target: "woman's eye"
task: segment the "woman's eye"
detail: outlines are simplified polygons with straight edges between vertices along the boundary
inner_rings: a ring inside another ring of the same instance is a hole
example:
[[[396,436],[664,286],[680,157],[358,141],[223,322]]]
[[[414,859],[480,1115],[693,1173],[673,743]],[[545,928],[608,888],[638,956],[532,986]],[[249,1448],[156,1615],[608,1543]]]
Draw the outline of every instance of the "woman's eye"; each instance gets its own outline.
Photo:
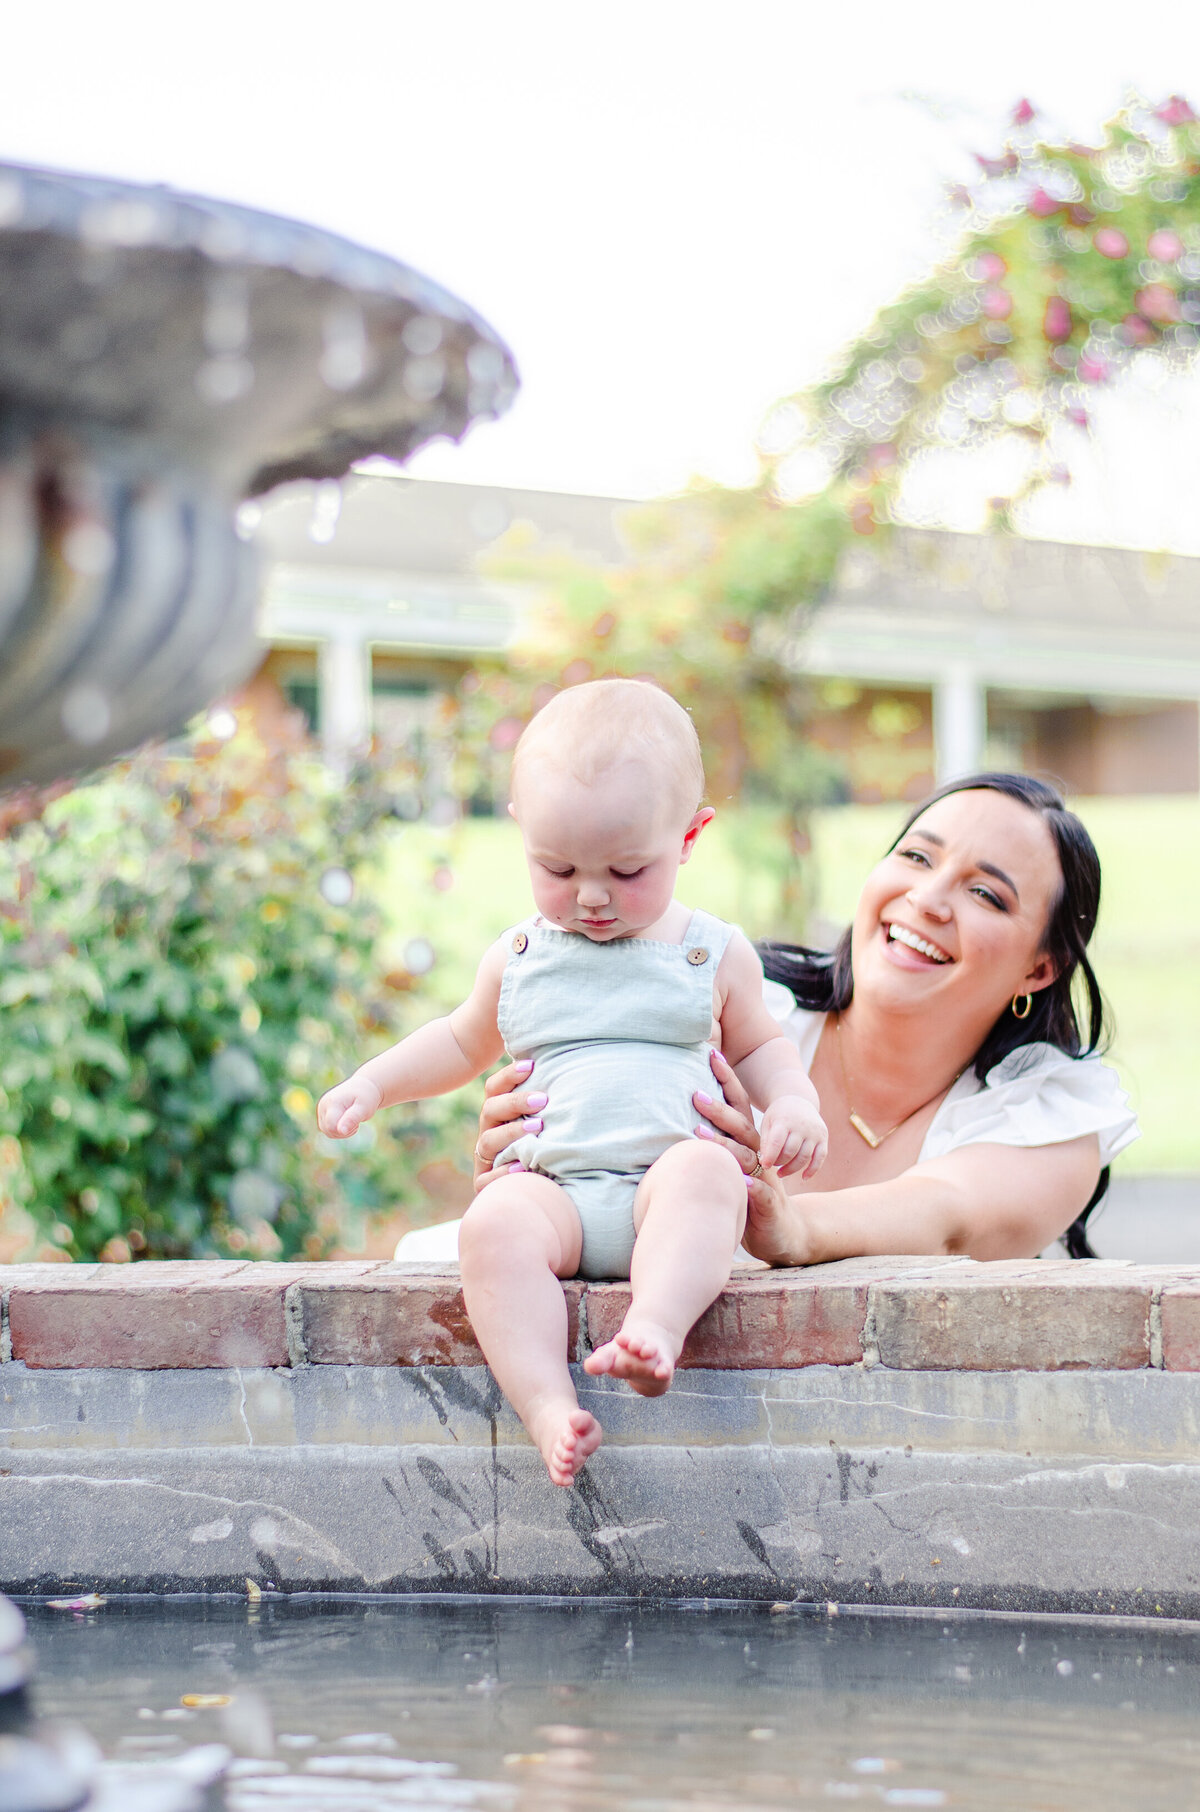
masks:
[[[992,906],[1001,911],[1008,911],[1006,903],[989,888],[978,884],[973,890],[978,896]]]
[[[923,863],[928,866],[929,859],[924,851],[914,848],[905,848],[897,852],[900,856],[916,863]]]

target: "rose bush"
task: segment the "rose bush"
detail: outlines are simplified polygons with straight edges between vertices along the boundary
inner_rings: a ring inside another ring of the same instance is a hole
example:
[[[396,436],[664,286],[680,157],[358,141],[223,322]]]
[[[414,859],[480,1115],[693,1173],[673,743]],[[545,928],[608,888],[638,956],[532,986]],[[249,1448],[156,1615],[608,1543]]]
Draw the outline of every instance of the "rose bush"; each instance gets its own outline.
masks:
[[[361,770],[346,788],[335,786],[306,749],[268,753],[244,730],[231,741],[143,755],[15,819],[0,844],[0,1192],[32,1217],[44,1241],[67,1257],[321,1256],[359,1231],[365,1215],[419,1199],[414,1171],[439,1153],[460,1106],[402,1110],[346,1146],[334,1146],[316,1133],[313,1103],[323,1089],[430,1009],[414,976],[380,978],[378,913],[365,885],[391,806],[380,774]]]

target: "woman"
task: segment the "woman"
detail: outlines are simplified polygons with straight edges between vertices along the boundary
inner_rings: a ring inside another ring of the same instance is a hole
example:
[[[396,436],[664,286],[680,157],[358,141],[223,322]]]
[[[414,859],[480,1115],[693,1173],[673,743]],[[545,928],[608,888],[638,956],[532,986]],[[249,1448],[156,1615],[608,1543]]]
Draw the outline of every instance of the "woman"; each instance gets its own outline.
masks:
[[[1104,1035],[1104,1004],[1086,953],[1100,903],[1100,866],[1088,833],[1054,790],[1038,781],[1008,774],[979,774],[942,788],[918,808],[863,888],[853,924],[832,955],[772,944],[762,949],[769,986],[786,1030],[807,1060],[830,1134],[829,1158],[810,1182],[760,1173],[750,1106],[723,1058],[711,1059],[721,1099],[697,1095],[697,1136],[718,1139],[734,1151],[751,1181],[745,1247],[772,1265],[800,1265],[868,1254],[964,1254],[981,1260],[1033,1256],[1065,1233],[1072,1256],[1090,1256],[1083,1223],[1107,1186],[1108,1162],[1137,1136],[1136,1122],[1115,1074],[1096,1057]],[[490,1079],[477,1152],[481,1188],[544,1100],[505,1070]],[[451,1256],[453,1232],[448,1227],[409,1237],[397,1257]]]

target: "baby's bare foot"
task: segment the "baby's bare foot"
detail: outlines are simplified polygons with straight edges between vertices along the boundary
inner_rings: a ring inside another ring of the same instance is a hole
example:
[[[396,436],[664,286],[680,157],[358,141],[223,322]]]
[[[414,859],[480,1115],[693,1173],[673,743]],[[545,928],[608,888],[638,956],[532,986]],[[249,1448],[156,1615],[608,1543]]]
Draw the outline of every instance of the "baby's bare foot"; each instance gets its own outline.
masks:
[[[628,1382],[634,1391],[644,1396],[655,1397],[665,1393],[672,1382],[676,1356],[675,1345],[666,1330],[653,1323],[628,1320],[614,1338],[602,1346],[584,1360],[584,1369],[595,1375],[609,1374]]]
[[[591,1413],[568,1404],[548,1405],[530,1426],[529,1432],[542,1453],[552,1483],[562,1487],[570,1486],[588,1458],[599,1448],[603,1437],[601,1425]]]

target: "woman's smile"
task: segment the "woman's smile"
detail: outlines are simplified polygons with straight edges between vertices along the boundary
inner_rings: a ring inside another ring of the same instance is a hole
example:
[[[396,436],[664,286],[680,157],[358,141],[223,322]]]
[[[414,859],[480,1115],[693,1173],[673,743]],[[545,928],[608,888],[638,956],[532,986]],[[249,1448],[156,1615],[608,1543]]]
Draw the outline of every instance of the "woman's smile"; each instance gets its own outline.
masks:
[[[884,924],[883,929],[889,955],[903,967],[919,967],[942,966],[954,960],[945,949],[898,920],[893,920]]]

